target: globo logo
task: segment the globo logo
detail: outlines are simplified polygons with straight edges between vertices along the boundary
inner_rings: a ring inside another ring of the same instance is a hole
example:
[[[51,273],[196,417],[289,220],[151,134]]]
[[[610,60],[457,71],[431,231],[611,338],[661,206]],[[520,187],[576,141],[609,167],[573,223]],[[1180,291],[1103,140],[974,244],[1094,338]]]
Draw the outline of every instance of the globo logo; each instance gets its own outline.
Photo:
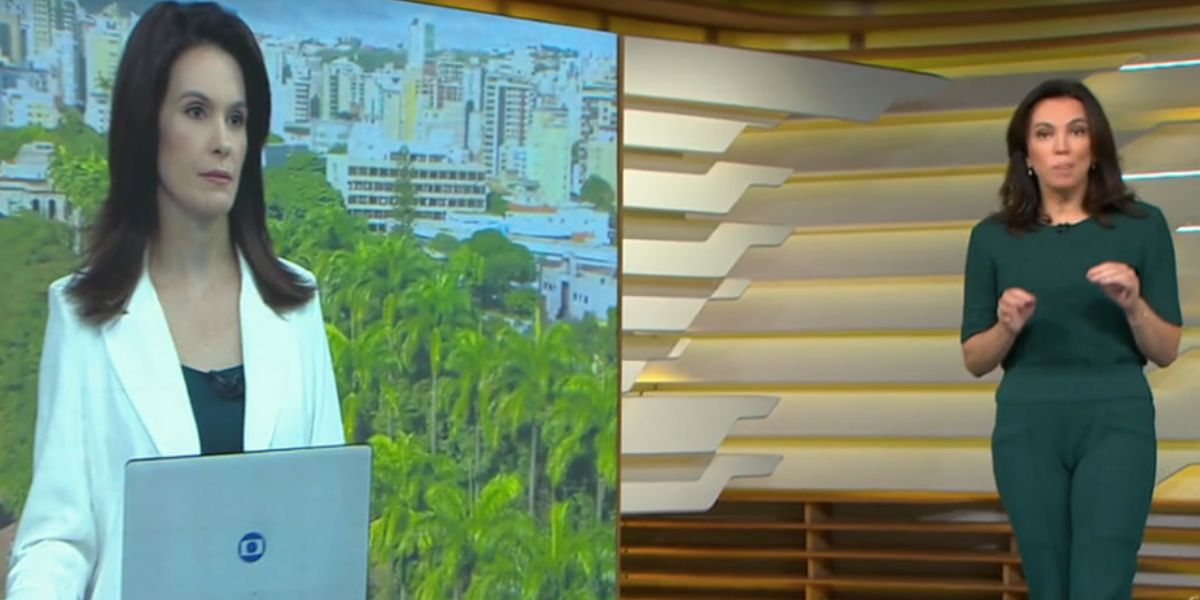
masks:
[[[250,532],[243,536],[238,545],[238,552],[239,556],[244,562],[251,563],[257,562],[265,554],[266,546],[265,538],[260,534],[256,532]]]

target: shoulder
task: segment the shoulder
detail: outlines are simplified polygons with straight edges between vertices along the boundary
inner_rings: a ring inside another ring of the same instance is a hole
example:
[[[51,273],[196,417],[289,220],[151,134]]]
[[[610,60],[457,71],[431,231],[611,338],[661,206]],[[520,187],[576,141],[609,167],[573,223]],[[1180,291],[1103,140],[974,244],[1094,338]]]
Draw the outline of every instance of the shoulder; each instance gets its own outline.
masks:
[[[1166,222],[1166,217],[1162,210],[1156,205],[1145,201],[1139,198],[1132,203],[1133,213],[1135,217],[1141,217],[1152,222]]]
[[[68,350],[78,353],[81,357],[95,355],[90,346],[100,340],[103,327],[85,321],[80,315],[78,302],[71,293],[71,285],[78,280],[79,275],[75,273],[60,278],[51,283],[47,290],[46,336],[44,352],[62,352]]]
[[[71,294],[71,289],[81,276],[79,272],[73,272],[54,281],[49,285],[47,292],[50,317],[64,319],[71,322],[80,322],[77,303]]]
[[[1009,232],[999,213],[993,213],[980,220],[971,228],[970,237],[972,243],[988,243],[993,242]]]
[[[298,279],[300,284],[313,289],[313,296],[306,302],[293,308],[290,312],[299,323],[322,321],[318,280],[312,272],[296,263],[283,258],[277,258],[280,265],[287,271],[294,274]]]
[[[278,262],[284,269],[297,275],[303,284],[317,288],[317,280],[314,274],[305,268],[289,260],[282,258],[277,258]]]
[[[1126,211],[1115,213],[1112,218],[1117,227],[1125,226],[1131,231],[1139,234],[1156,233],[1167,229],[1167,219],[1162,210],[1156,205],[1139,198],[1127,206]]]

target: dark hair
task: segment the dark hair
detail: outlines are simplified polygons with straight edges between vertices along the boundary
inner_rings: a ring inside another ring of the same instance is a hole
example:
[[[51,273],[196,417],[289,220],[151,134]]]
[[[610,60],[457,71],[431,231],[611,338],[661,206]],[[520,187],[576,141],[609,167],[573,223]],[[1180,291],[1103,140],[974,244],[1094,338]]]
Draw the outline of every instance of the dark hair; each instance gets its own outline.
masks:
[[[229,216],[230,241],[245,257],[264,302],[278,312],[302,305],[313,297],[314,287],[286,267],[275,256],[266,226],[263,175],[259,158],[268,133],[270,118],[270,91],[264,61],[252,31],[240,18],[212,2],[181,4],[172,1],[157,3],[140,18],[130,35],[119,64],[113,88],[111,120],[108,135],[108,162],[110,185],[92,231],[83,267],[69,289],[82,319],[97,325],[110,321],[122,312],[143,272],[145,252],[158,227],[156,193],[159,183],[157,156],[159,141],[159,116],[174,62],[187,50],[202,45],[214,45],[233,57],[243,74],[247,105],[247,147],[238,188]]]
[[[1028,174],[1027,159],[1027,145],[1032,112],[1041,101],[1054,98],[1072,97],[1082,103],[1086,114],[1094,168],[1089,169],[1083,209],[1105,227],[1109,225],[1107,215],[1114,212],[1136,214],[1133,204],[1134,196],[1124,184],[1112,128],[1098,100],[1085,85],[1077,81],[1062,79],[1052,79],[1044,82],[1028,93],[1015,110],[1007,130],[1007,147],[1009,159],[1005,179],[999,191],[1003,207],[996,217],[1015,232],[1027,231],[1043,224],[1040,208],[1042,197],[1035,175]]]

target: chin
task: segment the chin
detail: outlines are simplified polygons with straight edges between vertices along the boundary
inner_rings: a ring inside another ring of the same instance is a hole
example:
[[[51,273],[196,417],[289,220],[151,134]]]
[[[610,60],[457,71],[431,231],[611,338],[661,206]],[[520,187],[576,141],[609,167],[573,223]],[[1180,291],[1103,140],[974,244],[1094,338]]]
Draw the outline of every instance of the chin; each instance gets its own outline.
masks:
[[[189,212],[203,219],[218,219],[227,216],[231,211],[234,203],[232,198],[200,198],[193,202],[189,202]]]

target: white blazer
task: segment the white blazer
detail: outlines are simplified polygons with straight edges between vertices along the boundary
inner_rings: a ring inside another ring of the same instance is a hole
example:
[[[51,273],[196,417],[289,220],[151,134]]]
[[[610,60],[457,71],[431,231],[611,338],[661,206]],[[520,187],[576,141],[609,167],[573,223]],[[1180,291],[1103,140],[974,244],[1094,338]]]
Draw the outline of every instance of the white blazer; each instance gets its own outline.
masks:
[[[145,270],[123,315],[101,328],[82,323],[65,292],[69,277],[58,280],[49,287],[49,313],[40,368],[33,479],[14,543],[6,590],[10,600],[119,600],[121,594],[124,467],[133,458],[200,454],[199,438],[180,364],[161,305]],[[239,302],[245,382],[244,449],[251,450],[344,444],[344,435],[330,354],[318,297],[281,317],[262,301],[247,263],[240,257],[242,278]],[[315,283],[312,274],[287,262],[283,263]]]

